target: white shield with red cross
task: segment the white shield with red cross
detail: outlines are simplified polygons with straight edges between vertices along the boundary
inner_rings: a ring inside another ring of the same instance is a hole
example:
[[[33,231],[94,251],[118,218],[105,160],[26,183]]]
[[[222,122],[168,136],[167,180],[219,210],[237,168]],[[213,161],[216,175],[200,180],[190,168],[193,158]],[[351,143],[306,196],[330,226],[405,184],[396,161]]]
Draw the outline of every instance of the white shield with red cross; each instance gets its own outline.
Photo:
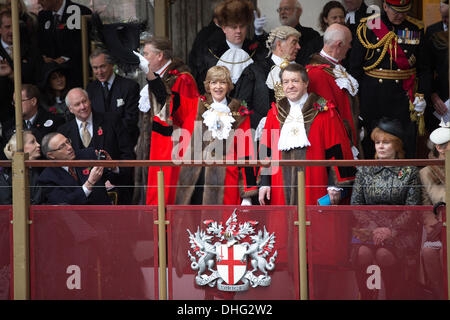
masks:
[[[224,244],[216,247],[217,256],[216,254],[216,260],[217,270],[220,276],[227,284],[232,285],[237,283],[245,274],[247,267],[247,263],[245,255],[246,249],[243,245],[237,244],[229,247]]]

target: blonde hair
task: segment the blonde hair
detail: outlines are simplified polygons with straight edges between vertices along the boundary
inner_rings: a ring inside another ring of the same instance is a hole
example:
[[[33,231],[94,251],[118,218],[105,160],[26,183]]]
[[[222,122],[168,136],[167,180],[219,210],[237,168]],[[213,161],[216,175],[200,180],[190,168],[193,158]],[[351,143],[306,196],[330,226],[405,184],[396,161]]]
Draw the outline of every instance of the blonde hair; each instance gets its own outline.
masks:
[[[405,152],[403,148],[403,144],[402,140],[398,137],[389,133],[388,133],[377,127],[372,131],[370,138],[371,137],[372,141],[386,140],[392,142],[394,150],[396,151],[396,158],[399,159],[404,159],[405,157]],[[378,159],[378,156],[375,152],[375,159]]]
[[[232,82],[230,72],[225,66],[213,66],[208,70],[204,83],[205,90],[207,93],[211,93],[210,92],[209,86],[210,82],[220,80],[225,80],[228,86],[228,94],[234,88],[234,84]]]
[[[17,150],[17,144],[16,133],[14,133],[11,137],[8,142],[5,146],[3,151],[7,159],[12,160],[12,159],[14,155]],[[26,135],[32,134],[32,132],[27,130],[25,131],[23,131],[23,137],[25,138]]]

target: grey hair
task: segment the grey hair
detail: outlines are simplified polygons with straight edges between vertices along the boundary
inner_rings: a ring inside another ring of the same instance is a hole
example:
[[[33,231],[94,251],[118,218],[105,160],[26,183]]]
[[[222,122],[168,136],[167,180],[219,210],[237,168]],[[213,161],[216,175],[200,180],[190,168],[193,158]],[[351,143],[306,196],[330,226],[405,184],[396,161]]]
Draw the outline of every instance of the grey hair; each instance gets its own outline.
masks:
[[[266,41],[266,46],[269,50],[269,56],[276,47],[276,43],[279,41],[282,41],[287,39],[288,37],[293,36],[300,38],[301,37],[301,33],[297,30],[296,29],[289,26],[280,26],[271,30],[268,37]]]
[[[344,41],[346,36],[345,31],[339,28],[331,28],[331,29],[328,27],[325,32],[323,36],[323,40],[324,44],[329,46],[334,44],[335,42],[340,41]]]
[[[90,54],[89,59],[90,63],[92,59],[97,57],[103,54],[105,55],[105,59],[108,64],[114,64],[114,61],[112,57],[109,52],[105,49],[101,48],[97,48]]]
[[[49,143],[52,138],[61,133],[55,132],[50,132],[43,137],[41,143],[41,151],[42,155],[46,157],[48,160],[48,153],[53,151],[54,150],[50,149]]]
[[[77,89],[81,90],[85,95],[85,96],[89,98],[88,92],[82,88],[81,87],[78,87],[71,89],[67,94],[65,98],[65,103],[67,107],[71,106],[69,98],[69,94],[72,90]]]
[[[15,132],[10,138],[4,148],[4,153],[6,157],[8,160],[12,160],[12,159],[14,155],[17,150],[17,135]],[[25,138],[25,136],[31,134],[33,135],[32,131],[28,130],[24,130],[26,131],[23,131],[23,138]]]

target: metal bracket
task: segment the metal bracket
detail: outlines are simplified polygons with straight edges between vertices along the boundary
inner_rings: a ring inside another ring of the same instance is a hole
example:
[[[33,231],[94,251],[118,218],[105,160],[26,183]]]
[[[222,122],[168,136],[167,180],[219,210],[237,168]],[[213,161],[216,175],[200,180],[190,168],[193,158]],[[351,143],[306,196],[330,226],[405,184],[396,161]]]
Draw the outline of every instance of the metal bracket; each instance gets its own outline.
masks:
[[[311,221],[306,221],[306,226],[311,226]],[[299,224],[299,221],[294,221],[294,225],[299,226],[300,222]]]
[[[169,225],[170,223],[170,221],[166,220],[164,222],[165,225]],[[154,220],[154,224],[159,225],[160,223],[160,222],[156,220],[155,222]]]

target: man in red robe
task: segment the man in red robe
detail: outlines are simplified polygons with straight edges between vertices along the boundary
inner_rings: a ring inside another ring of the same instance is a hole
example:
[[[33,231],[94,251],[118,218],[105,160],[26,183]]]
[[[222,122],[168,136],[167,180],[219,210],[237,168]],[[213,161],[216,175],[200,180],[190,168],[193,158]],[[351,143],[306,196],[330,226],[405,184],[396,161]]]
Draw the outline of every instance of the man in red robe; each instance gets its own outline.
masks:
[[[159,75],[163,81],[168,94],[176,93],[184,97],[191,98],[195,98],[199,96],[198,90],[195,80],[190,73],[189,67],[179,59],[173,57],[171,43],[169,39],[155,36],[148,39],[144,42],[143,56],[139,55],[141,66],[147,75],[147,69]],[[150,148],[150,144],[155,145],[166,146],[171,144],[171,128],[174,121],[171,110],[168,117],[162,119],[157,115],[150,111],[152,105],[156,105],[157,101],[147,85],[141,91],[141,95],[139,103],[140,115],[140,123],[141,133],[139,137],[136,149],[137,159],[148,160],[171,160],[172,149],[167,147],[159,148]],[[158,167],[151,167],[149,168],[136,168],[135,173],[135,185],[138,187],[135,189],[133,203],[140,204],[145,204],[146,192],[145,188],[148,184],[156,189],[157,179],[157,172],[161,169]],[[170,185],[169,175],[165,174],[165,181],[166,185]],[[175,170],[179,172],[179,168],[173,167],[166,167],[167,171]],[[155,199],[157,199],[157,193],[155,193]],[[151,177],[150,182],[147,177]]]
[[[309,63],[306,67],[308,72],[309,80],[308,92],[313,92],[336,105],[336,107],[346,127],[351,135],[351,139],[355,156],[361,151],[358,127],[359,103],[357,95],[359,86],[357,81],[352,77],[340,63],[346,56],[346,54],[351,47],[352,35],[350,31],[347,27],[340,24],[333,24],[327,28],[324,34],[324,45],[320,53],[313,55]]]
[[[308,76],[304,67],[293,63],[283,70],[281,80],[285,97],[271,107],[268,113],[261,140],[260,156],[270,158],[274,160],[280,159],[287,160],[353,160],[350,141],[347,132],[335,105],[314,93],[307,94]],[[354,168],[350,167],[306,167],[306,169],[291,167],[272,167],[268,170],[261,170],[261,187],[259,193],[259,201],[263,206],[268,199],[272,205],[297,205],[297,170],[305,170],[306,194],[306,205],[316,205],[319,198],[329,195],[331,204],[339,204],[345,194],[343,187],[350,185],[354,179]]]
[[[260,144],[260,159],[283,160],[353,160],[349,136],[347,132],[335,105],[314,93],[307,93],[308,81],[308,74],[303,66],[296,64],[291,64],[281,71],[281,82],[285,97],[272,105],[268,113]],[[261,186],[259,190],[259,204],[282,205],[297,205],[298,184],[297,177],[297,172],[301,170],[305,172],[305,205],[317,205],[319,198],[329,198],[328,204],[336,204],[343,203],[350,193],[348,188],[354,180],[355,167],[313,167],[273,166],[261,170]],[[336,221],[332,219],[320,220],[320,227],[308,238],[311,243],[314,262],[320,261],[329,264],[334,264],[334,251],[343,252],[342,243],[347,247],[347,241],[336,241],[328,230],[334,229]],[[287,243],[286,226],[287,222],[278,216],[273,216],[268,219],[268,228],[276,232],[279,243]],[[279,261],[287,260],[285,248],[281,247],[279,251]],[[344,238],[349,228],[344,227],[340,235]]]

